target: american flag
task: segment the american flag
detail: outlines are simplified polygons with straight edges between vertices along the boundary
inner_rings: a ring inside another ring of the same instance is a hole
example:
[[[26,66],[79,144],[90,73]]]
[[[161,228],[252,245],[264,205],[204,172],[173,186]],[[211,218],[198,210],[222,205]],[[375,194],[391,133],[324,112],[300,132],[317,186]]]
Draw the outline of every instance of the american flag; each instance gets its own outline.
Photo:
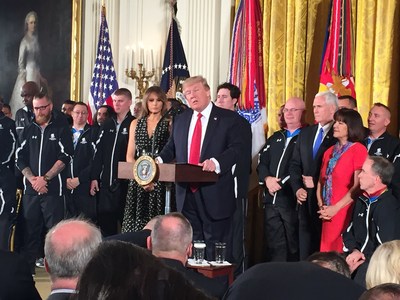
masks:
[[[105,104],[113,106],[111,95],[118,88],[118,84],[114,67],[111,47],[109,35],[109,31],[105,13],[105,8],[103,5],[101,12],[101,22],[98,43],[96,59],[94,67],[90,90],[89,101],[89,123],[92,124],[93,117],[99,107]]]
[[[171,23],[165,53],[160,86],[162,89],[172,97],[175,97],[175,92],[178,91],[179,85],[180,87],[179,81],[186,78],[190,77],[189,71],[183,46],[180,36],[177,23],[173,16]]]

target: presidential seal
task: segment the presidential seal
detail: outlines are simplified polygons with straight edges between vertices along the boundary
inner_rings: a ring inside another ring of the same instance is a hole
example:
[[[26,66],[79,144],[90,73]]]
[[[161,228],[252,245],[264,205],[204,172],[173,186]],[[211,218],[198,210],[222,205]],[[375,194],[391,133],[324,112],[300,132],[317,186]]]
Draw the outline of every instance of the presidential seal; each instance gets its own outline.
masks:
[[[157,171],[157,167],[155,162],[153,158],[149,156],[145,155],[143,155],[137,159],[133,167],[133,176],[135,180],[136,180],[138,184],[143,186],[148,184],[150,183],[155,179]]]

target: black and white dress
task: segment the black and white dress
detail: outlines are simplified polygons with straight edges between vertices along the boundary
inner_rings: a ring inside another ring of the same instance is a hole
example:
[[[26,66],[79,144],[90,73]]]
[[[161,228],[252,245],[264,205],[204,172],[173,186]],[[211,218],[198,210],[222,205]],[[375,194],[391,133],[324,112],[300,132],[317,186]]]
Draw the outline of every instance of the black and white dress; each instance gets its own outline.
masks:
[[[153,191],[147,192],[134,180],[130,180],[127,196],[122,227],[122,232],[130,232],[144,229],[143,228],[151,218],[164,213],[165,201],[165,184],[163,183],[157,182]],[[135,143],[136,147],[135,158],[136,159],[143,154],[147,154],[152,152],[152,147],[154,135],[149,137],[147,129],[147,116],[146,116],[138,120],[135,132]],[[158,126],[157,132],[155,136],[154,149],[155,151],[160,152],[167,142],[169,137],[169,125],[168,121],[163,121]]]

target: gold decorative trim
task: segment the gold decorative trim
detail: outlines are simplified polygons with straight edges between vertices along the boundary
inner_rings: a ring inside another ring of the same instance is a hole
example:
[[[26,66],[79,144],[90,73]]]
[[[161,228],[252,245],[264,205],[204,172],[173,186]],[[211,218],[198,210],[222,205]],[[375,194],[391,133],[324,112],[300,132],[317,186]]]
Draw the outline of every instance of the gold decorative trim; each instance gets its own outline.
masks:
[[[80,101],[80,79],[81,71],[80,67],[81,63],[81,45],[82,23],[82,0],[72,0],[72,21],[71,44],[71,69],[70,92],[70,97],[76,101]]]
[[[143,186],[148,184],[152,182],[155,178],[157,173],[157,166],[153,158],[149,156],[145,155],[143,155],[137,159],[133,167],[133,176],[135,180],[136,180],[138,184]]]

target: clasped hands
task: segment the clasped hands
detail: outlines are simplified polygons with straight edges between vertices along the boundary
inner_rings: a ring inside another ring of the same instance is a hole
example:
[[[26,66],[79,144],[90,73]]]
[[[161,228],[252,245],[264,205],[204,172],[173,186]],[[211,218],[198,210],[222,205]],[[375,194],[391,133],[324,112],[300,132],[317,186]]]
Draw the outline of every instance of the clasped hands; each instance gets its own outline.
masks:
[[[326,221],[331,221],[334,215],[335,216],[339,210],[335,205],[328,205],[330,206],[324,205],[320,205],[320,210],[316,212],[320,215],[319,218]]]
[[[40,194],[44,194],[48,192],[47,186],[47,182],[44,178],[43,176],[33,176],[30,180],[32,187],[36,192]]]

